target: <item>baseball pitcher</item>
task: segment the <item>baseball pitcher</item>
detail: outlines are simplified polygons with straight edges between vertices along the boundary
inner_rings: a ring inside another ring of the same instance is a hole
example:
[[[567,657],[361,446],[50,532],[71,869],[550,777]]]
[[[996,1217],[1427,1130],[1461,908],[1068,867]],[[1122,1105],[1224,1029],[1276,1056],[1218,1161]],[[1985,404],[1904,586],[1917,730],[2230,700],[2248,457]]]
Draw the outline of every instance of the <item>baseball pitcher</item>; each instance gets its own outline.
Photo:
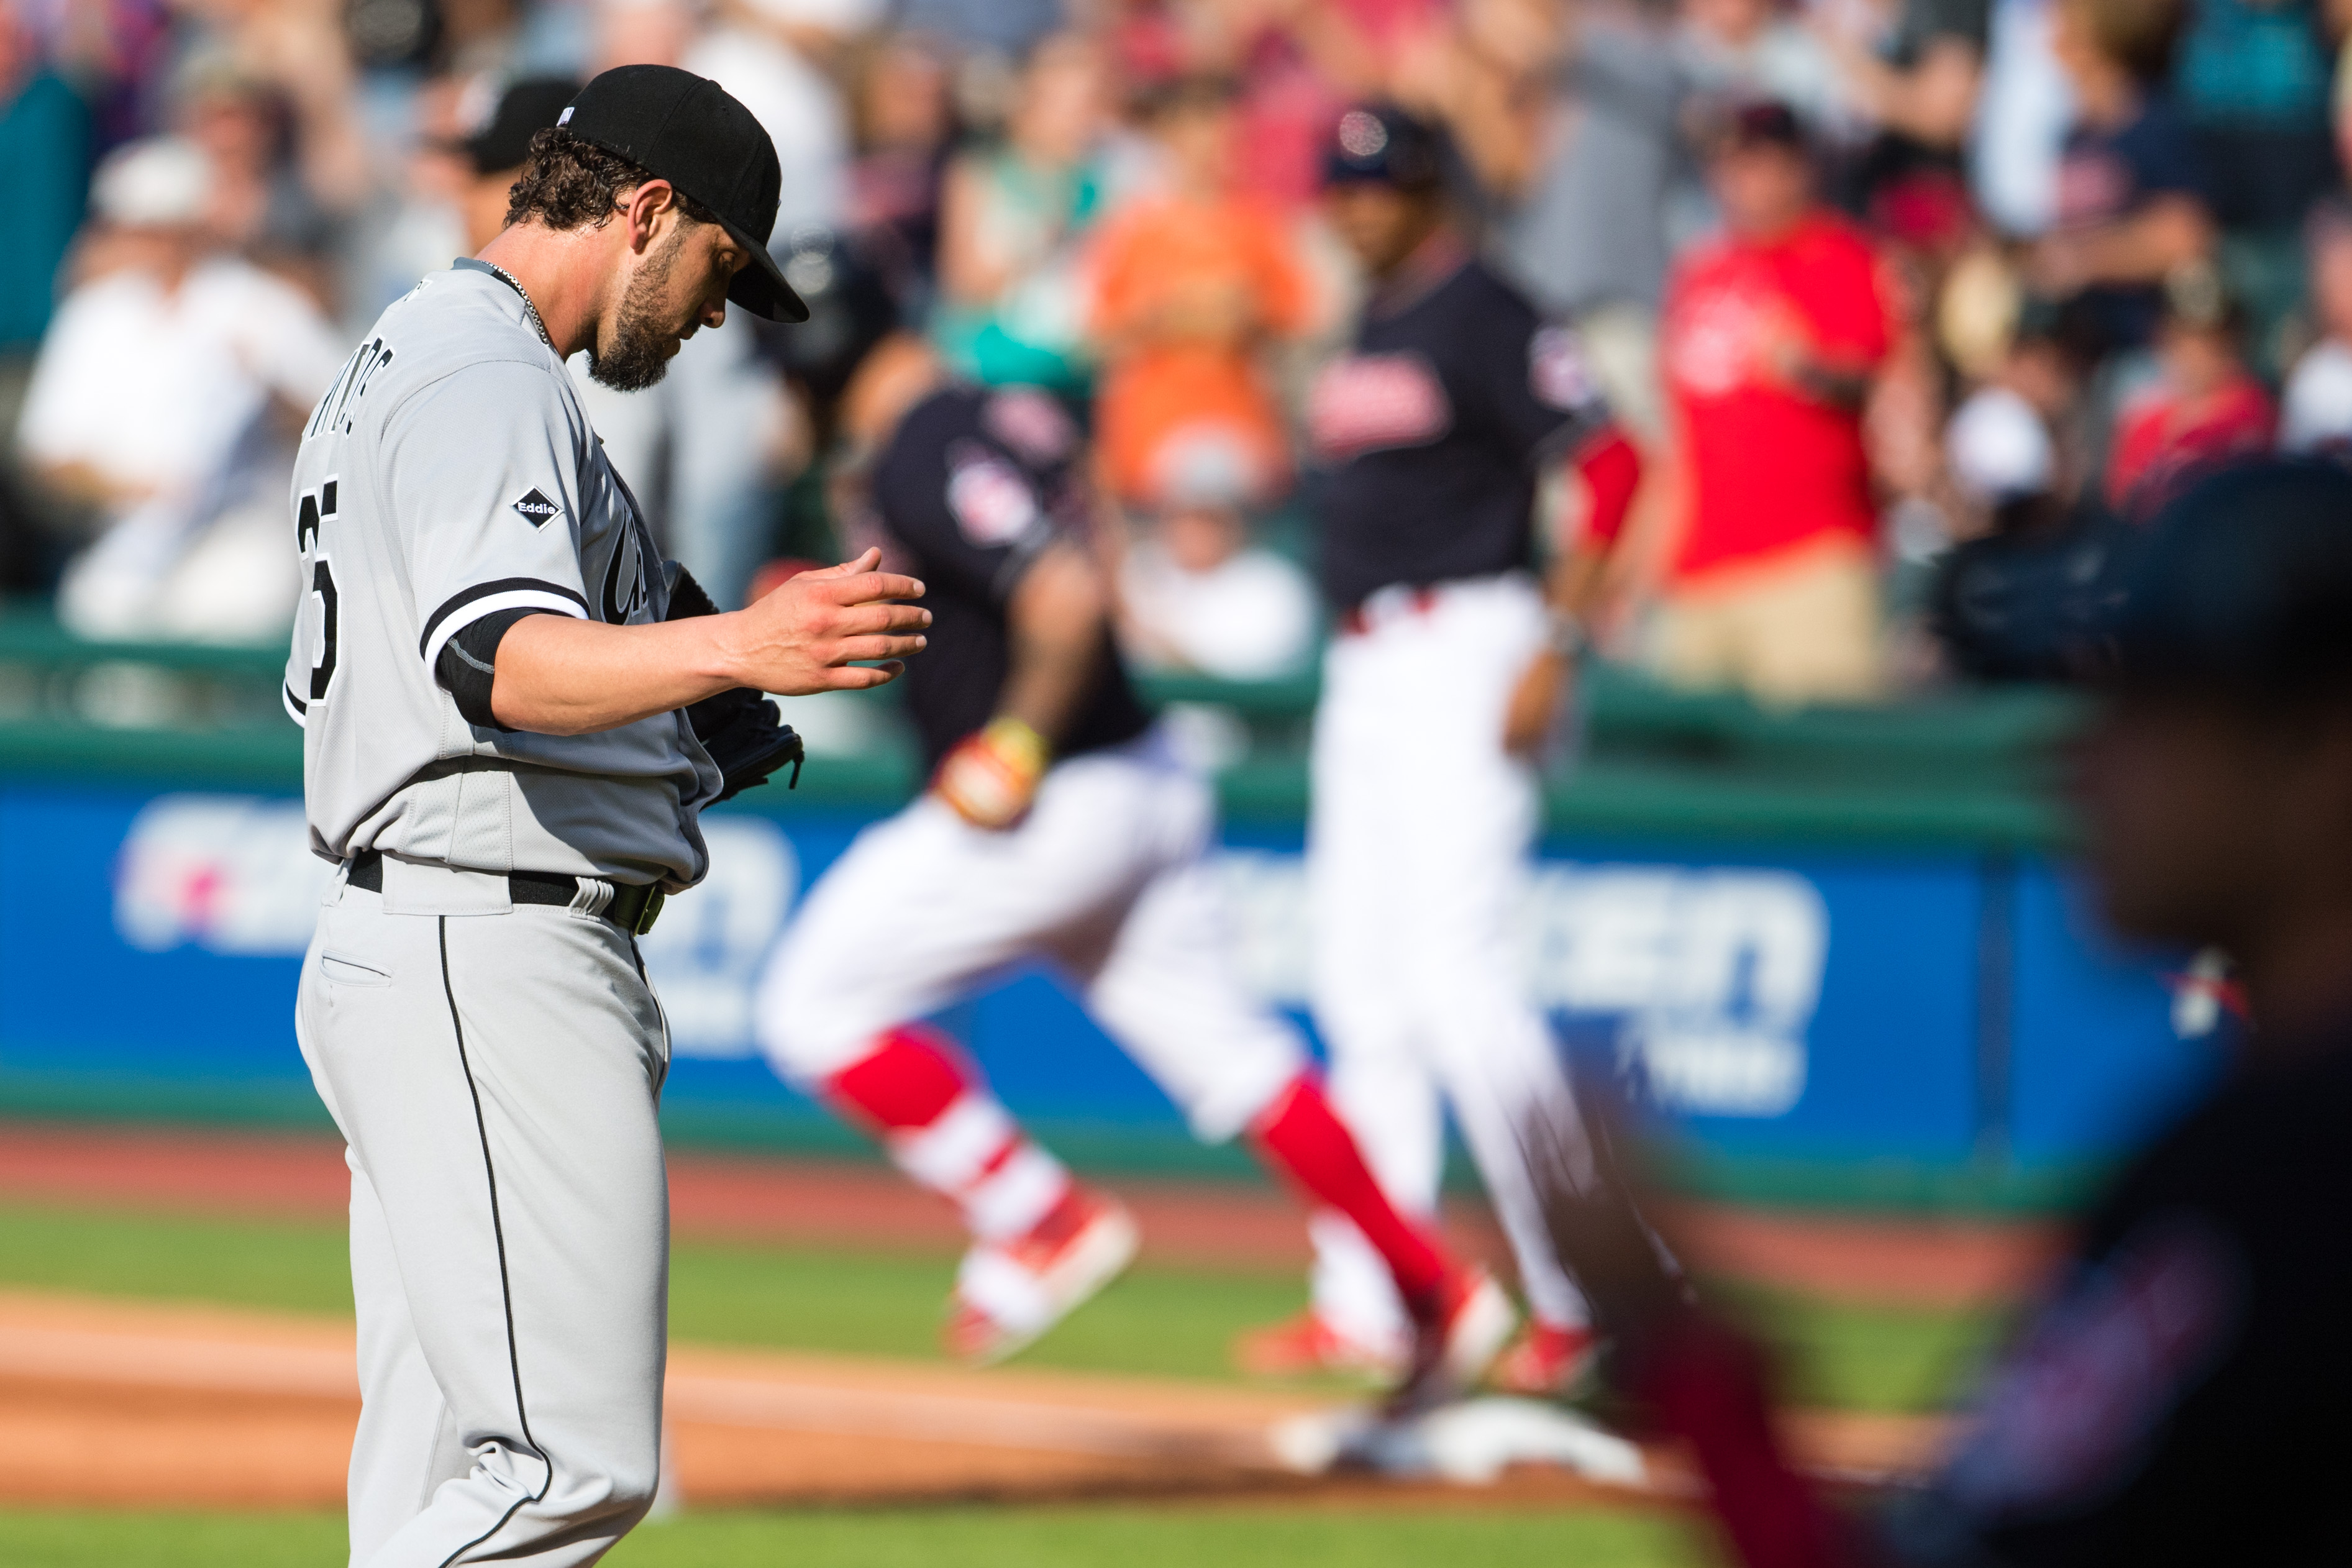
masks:
[[[563,363],[585,349],[600,381],[624,390],[654,383],[686,336],[723,321],[729,300],[774,321],[806,318],[764,245],[779,205],[778,155],[751,114],[711,82],[669,68],[630,67],[595,78],[533,144],[501,234],[387,310],[308,422],[294,474],[293,521],[308,595],[295,631],[283,699],[305,731],[305,798],[313,851],[339,864],[299,982],[297,1033],[318,1089],[350,1144],[352,1260],[363,1405],[349,1476],[351,1562],[374,1568],[595,1562],[642,1516],[656,1488],[666,1336],[667,1194],[655,1107],[669,1060],[667,1027],[636,949],[665,896],[692,887],[708,869],[698,811],[797,753],[761,691],[804,693],[882,683],[922,641],[921,584],[859,563],[803,577],[742,612],[720,616],[659,561],[627,488],[604,458]]]

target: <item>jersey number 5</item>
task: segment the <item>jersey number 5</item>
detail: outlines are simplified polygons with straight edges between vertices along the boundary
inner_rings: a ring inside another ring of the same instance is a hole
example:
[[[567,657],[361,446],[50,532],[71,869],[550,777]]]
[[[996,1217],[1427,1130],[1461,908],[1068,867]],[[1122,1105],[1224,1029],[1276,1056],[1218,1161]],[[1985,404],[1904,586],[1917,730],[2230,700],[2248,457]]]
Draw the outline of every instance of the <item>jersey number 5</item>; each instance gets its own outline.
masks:
[[[338,481],[330,478],[316,492],[304,492],[298,499],[298,549],[308,566],[309,590],[318,607],[307,700],[302,706],[323,700],[329,692],[337,666],[339,597],[331,559],[319,542],[321,524],[333,520],[337,512]]]

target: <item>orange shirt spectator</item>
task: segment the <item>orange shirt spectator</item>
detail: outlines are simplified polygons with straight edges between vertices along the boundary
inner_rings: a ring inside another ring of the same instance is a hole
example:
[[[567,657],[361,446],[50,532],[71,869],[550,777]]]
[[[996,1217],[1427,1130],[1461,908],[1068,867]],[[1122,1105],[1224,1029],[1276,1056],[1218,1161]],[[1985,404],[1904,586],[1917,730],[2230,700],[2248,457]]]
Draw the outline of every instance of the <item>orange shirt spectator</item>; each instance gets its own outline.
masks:
[[[1093,326],[1106,362],[1097,401],[1097,443],[1112,488],[1122,500],[1150,509],[1205,501],[1242,506],[1264,502],[1283,488],[1289,467],[1282,419],[1257,360],[1264,341],[1300,331],[1308,318],[1311,286],[1282,218],[1271,206],[1226,190],[1222,170],[1232,116],[1224,95],[1211,89],[1181,92],[1155,126],[1174,166],[1171,190],[1139,199],[1106,225],[1097,240]]]

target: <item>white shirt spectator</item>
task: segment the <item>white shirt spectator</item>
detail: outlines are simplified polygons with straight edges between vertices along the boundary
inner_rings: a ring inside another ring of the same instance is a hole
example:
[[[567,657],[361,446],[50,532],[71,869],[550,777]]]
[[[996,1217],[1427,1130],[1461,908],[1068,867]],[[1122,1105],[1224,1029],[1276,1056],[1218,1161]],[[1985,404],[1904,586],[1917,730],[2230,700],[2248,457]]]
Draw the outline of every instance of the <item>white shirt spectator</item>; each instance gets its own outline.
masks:
[[[1989,46],[1971,147],[1971,186],[1981,208],[2001,231],[2014,237],[2038,236],[2050,226],[2055,206],[2057,173],[2063,139],[2074,115],[2072,90],[2052,50],[2053,6],[2050,0],[1995,0],[1990,15]]]
[[[130,269],[100,277],[73,292],[60,306],[43,344],[26,399],[18,434],[21,452],[38,464],[84,464],[113,484],[159,494],[185,495],[211,481],[272,395],[305,410],[324,395],[348,353],[306,295],[282,280],[236,258],[219,256],[196,261],[174,289],[146,269]]]
[[[259,640],[283,629],[299,593],[285,505],[285,445],[269,416],[273,399],[307,411],[329,390],[347,351],[304,293],[240,259],[215,256],[196,261],[173,289],[154,273],[134,268],[97,278],[68,297],[52,322],[28,389],[18,433],[20,452],[38,466],[80,466],[126,498],[110,508],[104,534],[69,565],[58,601],[61,618],[84,637]]]
[[[2341,455],[2352,452],[2352,347],[2330,338],[2313,347],[2297,363],[2285,387],[2279,439],[2281,451],[2295,454],[2325,452]]]
[[[1294,673],[1306,663],[1318,625],[1313,586],[1297,565],[1269,551],[1244,548],[1207,570],[1188,571],[1175,563],[1162,545],[1147,540],[1130,550],[1122,571],[1122,591],[1138,645],[1130,651],[1146,666],[1186,668],[1231,680],[1269,679]]]

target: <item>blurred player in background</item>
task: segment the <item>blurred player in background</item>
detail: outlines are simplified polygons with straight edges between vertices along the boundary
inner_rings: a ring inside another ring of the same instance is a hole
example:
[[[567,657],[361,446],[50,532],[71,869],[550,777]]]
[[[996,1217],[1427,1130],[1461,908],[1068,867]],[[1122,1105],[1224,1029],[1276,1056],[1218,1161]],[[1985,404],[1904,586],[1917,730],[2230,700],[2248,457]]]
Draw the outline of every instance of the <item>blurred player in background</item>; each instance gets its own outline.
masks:
[[[1615,425],[1570,333],[1543,322],[1526,300],[1475,258],[1448,219],[1436,137],[1415,121],[1387,108],[1358,108],[1342,116],[1327,155],[1328,213],[1372,280],[1353,350],[1326,368],[1310,395],[1307,432],[1325,478],[1317,494],[1325,593],[1337,618],[1315,734],[1308,870],[1315,936],[1313,1007],[1332,1053],[1331,1096],[1398,1206],[1419,1217],[1435,1214],[1444,1156],[1443,1103],[1452,1106],[1512,1245],[1533,1314],[1528,1332],[1496,1373],[1505,1387],[1550,1392],[1577,1376],[1591,1342],[1584,1300],[1554,1258],[1512,1129],[1528,1106],[1570,1107],[1570,1090],[1545,1021],[1527,1002],[1517,926],[1525,859],[1540,815],[1537,755],[1557,721],[1582,640],[1580,617],[1638,479],[1640,459]],[[1376,1256],[1344,1216],[1318,1214],[1314,1303],[1307,1316],[1244,1342],[1244,1363],[1265,1372],[1378,1364],[1400,1354],[1405,1321]],[[1534,575],[1536,488],[1548,466],[1570,466],[1587,500],[1586,547],[1561,552],[1548,583]]]
[[[2096,896],[2110,927],[2136,942],[2222,950],[2237,964],[2252,1017],[2219,1082],[2120,1171],[2076,1226],[2074,1250],[2005,1352],[1943,1476],[1865,1523],[1833,1513],[1778,1451],[1763,1357],[1745,1337],[1693,1306],[1623,1205],[1582,1191],[1583,1129],[1530,1126],[1556,1235],[1622,1349],[1615,1365],[1660,1427],[1693,1444],[1732,1542],[1749,1565],[1989,1568],[2134,1563],[2311,1563],[2343,1560],[2345,1529],[2336,1487],[2351,1459],[2352,1368],[2340,1318],[2352,1285],[2352,475],[2333,462],[2260,461],[2208,479],[2161,512],[2108,641],[2105,709],[2080,752],[2077,787]]]
[[[1094,542],[1097,519],[1077,432],[1056,403],[1037,391],[960,385],[919,341],[897,337],[878,348],[848,394],[844,428],[871,458],[866,517],[892,560],[920,566],[934,615],[929,657],[910,670],[908,704],[923,742],[932,786],[898,816],[866,830],[812,891],[768,971],[759,1006],[763,1039],[776,1069],[874,1132],[903,1172],[957,1204],[974,1239],[959,1272],[946,1337],[953,1352],[982,1363],[1013,1354],[1115,1277],[1135,1252],[1136,1228],[1120,1205],[1086,1188],[1014,1124],[964,1053],[922,1020],[1018,963],[1045,960],[1075,981],[1090,1013],[1171,1095],[1204,1141],[1246,1133],[1262,1157],[1361,1230],[1414,1331],[1414,1390],[1433,1394],[1475,1380],[1507,1339],[1515,1315],[1490,1279],[1451,1259],[1428,1227],[1398,1215],[1333,1112],[1292,1029],[1245,997],[1229,968],[1220,900],[1203,854],[1214,837],[1213,799],[1205,782],[1176,762],[1131,689],[1111,638],[1111,592]]]
[[[445,148],[461,160],[468,175],[459,197],[467,254],[480,250],[505,227],[510,189],[528,162],[532,136],[539,131],[552,128],[582,84],[562,77],[532,77],[507,84],[483,123]]]

